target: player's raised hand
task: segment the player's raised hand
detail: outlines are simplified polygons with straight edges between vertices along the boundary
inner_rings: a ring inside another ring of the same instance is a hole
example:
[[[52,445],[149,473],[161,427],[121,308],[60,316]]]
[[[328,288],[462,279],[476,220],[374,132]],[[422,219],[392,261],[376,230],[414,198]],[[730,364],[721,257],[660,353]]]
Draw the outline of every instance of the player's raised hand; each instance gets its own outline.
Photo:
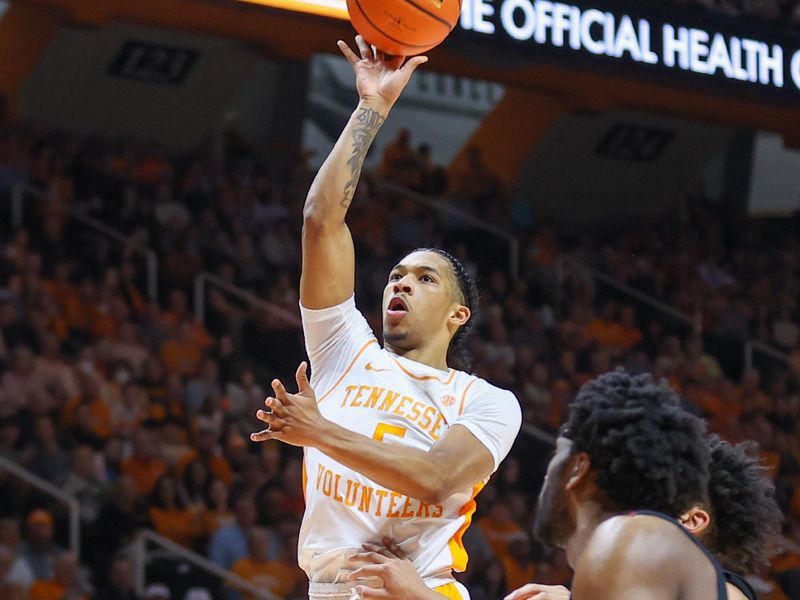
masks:
[[[411,76],[416,68],[427,61],[427,57],[419,56],[407,60],[403,57],[387,57],[373,46],[369,46],[361,35],[357,35],[356,42],[359,54],[355,53],[345,41],[338,41],[338,45],[342,53],[353,67],[356,75],[356,86],[361,100],[368,102],[377,102],[389,108],[394,104],[409,81]]]
[[[251,440],[258,442],[274,439],[291,445],[307,447],[313,446],[322,429],[321,425],[326,422],[318,410],[316,398],[307,376],[307,362],[300,363],[295,376],[299,392],[293,394],[288,392],[282,382],[277,379],[272,381],[274,396],[266,398],[265,405],[268,410],[259,410],[256,415],[258,419],[267,424],[267,429],[251,434]]]
[[[505,597],[504,600],[570,600],[571,594],[569,590],[563,586],[542,585],[533,583],[534,584],[528,584],[514,591]]]

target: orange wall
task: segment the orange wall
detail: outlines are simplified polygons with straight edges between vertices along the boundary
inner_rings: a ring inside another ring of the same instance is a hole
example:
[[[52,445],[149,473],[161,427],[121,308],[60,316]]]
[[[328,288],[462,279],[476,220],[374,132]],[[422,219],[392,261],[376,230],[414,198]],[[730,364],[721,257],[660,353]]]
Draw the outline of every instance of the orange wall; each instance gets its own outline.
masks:
[[[16,95],[22,83],[37,63],[42,52],[56,33],[64,20],[63,12],[33,5],[14,3],[0,20],[0,93],[7,97],[7,109],[10,116],[14,117],[16,102]]]
[[[484,119],[470,140],[456,157],[450,166],[451,171],[460,171],[466,165],[466,149],[472,145],[481,148],[483,160],[492,171],[508,182],[513,182],[517,176],[522,161],[527,158],[540,138],[548,129],[552,123],[567,108],[567,103],[559,100],[555,96],[508,88],[504,97]]]

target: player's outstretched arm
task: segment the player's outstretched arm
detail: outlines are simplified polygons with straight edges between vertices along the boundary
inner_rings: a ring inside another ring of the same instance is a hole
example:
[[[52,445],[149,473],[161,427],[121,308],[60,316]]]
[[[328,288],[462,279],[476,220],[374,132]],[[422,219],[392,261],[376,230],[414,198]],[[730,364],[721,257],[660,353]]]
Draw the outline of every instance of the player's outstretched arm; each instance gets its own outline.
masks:
[[[405,62],[402,57],[387,61],[382,53],[367,45],[361,36],[356,37],[360,57],[343,41],[338,42],[340,50],[354,68],[359,99],[359,104],[312,184],[305,202],[302,241],[302,270],[300,286],[300,301],[306,308],[319,309],[338,305],[348,299],[354,292],[355,259],[352,237],[345,223],[345,216],[353,198],[367,152],[391,109],[417,67],[427,61],[426,57],[415,57]]]
[[[327,420],[320,414],[314,393],[307,378],[306,363],[302,363],[295,374],[299,392],[291,395],[279,380],[273,380],[272,385],[275,396],[266,399],[265,403],[270,412],[259,410],[256,417],[268,425],[268,429],[251,434],[251,440],[256,442],[274,439],[296,446],[317,448],[334,460],[364,475],[379,485],[429,504],[438,504],[454,493],[471,487],[489,477],[494,469],[494,457],[484,444],[476,438],[469,429],[461,425],[453,425],[429,451],[398,444],[388,444],[351,431]]]

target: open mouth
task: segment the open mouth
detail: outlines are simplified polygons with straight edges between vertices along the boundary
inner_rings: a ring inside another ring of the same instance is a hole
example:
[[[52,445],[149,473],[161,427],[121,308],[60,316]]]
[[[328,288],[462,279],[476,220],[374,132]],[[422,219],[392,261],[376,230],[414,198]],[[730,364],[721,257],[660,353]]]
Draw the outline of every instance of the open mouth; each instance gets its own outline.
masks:
[[[386,313],[387,313],[388,320],[391,324],[395,324],[401,320],[408,313],[408,306],[402,298],[398,297],[393,297],[389,302]]]

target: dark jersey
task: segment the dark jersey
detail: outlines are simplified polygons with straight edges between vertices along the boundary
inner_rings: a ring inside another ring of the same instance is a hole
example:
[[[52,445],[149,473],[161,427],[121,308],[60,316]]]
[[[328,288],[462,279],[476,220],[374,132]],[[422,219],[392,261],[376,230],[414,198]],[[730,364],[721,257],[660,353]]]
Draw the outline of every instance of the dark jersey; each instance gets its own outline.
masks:
[[[758,600],[756,593],[747,581],[742,577],[730,571],[724,571],[724,576],[726,581],[741,591],[748,600]]]
[[[728,600],[728,596],[726,588],[726,579],[725,574],[712,554],[693,536],[675,519],[664,514],[658,512],[646,510],[640,510],[627,513],[633,515],[643,515],[657,517],[665,520],[673,524],[705,554],[708,558],[715,570],[717,575],[717,600]]]

